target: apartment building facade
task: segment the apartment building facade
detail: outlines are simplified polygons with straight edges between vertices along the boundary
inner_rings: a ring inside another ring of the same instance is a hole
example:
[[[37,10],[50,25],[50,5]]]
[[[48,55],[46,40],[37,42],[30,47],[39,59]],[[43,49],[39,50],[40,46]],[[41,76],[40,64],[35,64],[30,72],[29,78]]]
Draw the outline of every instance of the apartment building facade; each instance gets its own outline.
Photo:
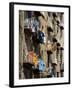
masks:
[[[46,78],[57,77],[63,77],[64,75],[64,13],[60,12],[55,12],[39,11],[19,11],[19,77],[20,79],[39,78],[43,78],[48,77]]]

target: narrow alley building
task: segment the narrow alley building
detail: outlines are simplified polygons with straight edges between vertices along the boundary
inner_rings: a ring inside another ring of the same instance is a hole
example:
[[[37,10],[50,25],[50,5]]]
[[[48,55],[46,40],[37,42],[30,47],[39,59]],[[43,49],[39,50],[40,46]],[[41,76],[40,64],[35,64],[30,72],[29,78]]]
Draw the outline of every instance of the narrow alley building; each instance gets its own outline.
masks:
[[[55,12],[39,11],[25,11],[21,10],[20,12],[19,10],[19,79],[23,79],[40,78],[46,78],[59,77],[63,77],[64,75],[64,13],[60,12]]]

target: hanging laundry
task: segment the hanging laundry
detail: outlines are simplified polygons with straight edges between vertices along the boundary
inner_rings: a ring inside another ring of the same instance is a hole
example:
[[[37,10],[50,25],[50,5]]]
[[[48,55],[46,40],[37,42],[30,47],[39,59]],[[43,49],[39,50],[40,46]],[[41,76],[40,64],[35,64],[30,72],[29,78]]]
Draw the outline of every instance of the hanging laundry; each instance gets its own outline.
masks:
[[[33,51],[29,51],[28,54],[28,62],[33,63],[33,56],[34,52]]]
[[[40,57],[38,63],[40,72],[44,72],[46,68],[44,63],[42,59]]]
[[[43,43],[44,41],[44,36],[45,36],[43,32],[39,30],[38,32],[38,36],[40,43]]]
[[[39,29],[40,24],[38,20],[34,18],[34,19],[31,20],[32,30],[33,28],[32,32],[37,32]]]
[[[36,45],[34,50],[37,55],[41,54],[40,53],[40,46],[38,44]]]
[[[35,52],[33,55],[33,61],[34,65],[37,65],[38,63],[38,57]]]
[[[37,32],[39,29],[39,22],[36,18],[34,21],[35,29]]]

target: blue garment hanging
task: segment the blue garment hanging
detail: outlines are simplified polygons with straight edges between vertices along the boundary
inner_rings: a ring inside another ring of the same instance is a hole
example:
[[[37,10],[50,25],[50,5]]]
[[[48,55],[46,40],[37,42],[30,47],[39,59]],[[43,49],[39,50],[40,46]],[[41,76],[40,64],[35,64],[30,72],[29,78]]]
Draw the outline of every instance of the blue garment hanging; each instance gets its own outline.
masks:
[[[41,31],[39,31],[38,34],[39,39],[42,44],[44,41],[44,33]]]
[[[39,21],[35,19],[33,21],[33,28],[34,26],[36,33],[38,31],[39,27]]]
[[[46,67],[45,66],[45,65],[42,59],[40,58],[38,63],[39,67],[39,70],[42,72],[44,72]]]

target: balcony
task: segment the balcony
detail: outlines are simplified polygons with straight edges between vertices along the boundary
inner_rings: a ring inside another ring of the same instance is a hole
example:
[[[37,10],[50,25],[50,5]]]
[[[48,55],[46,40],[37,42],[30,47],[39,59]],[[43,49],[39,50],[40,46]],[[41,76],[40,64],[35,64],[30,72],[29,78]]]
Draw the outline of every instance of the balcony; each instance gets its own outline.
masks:
[[[37,32],[35,31],[39,30],[39,21],[35,19],[30,18],[26,18],[24,21],[24,29],[31,29],[32,31],[33,32]]]

